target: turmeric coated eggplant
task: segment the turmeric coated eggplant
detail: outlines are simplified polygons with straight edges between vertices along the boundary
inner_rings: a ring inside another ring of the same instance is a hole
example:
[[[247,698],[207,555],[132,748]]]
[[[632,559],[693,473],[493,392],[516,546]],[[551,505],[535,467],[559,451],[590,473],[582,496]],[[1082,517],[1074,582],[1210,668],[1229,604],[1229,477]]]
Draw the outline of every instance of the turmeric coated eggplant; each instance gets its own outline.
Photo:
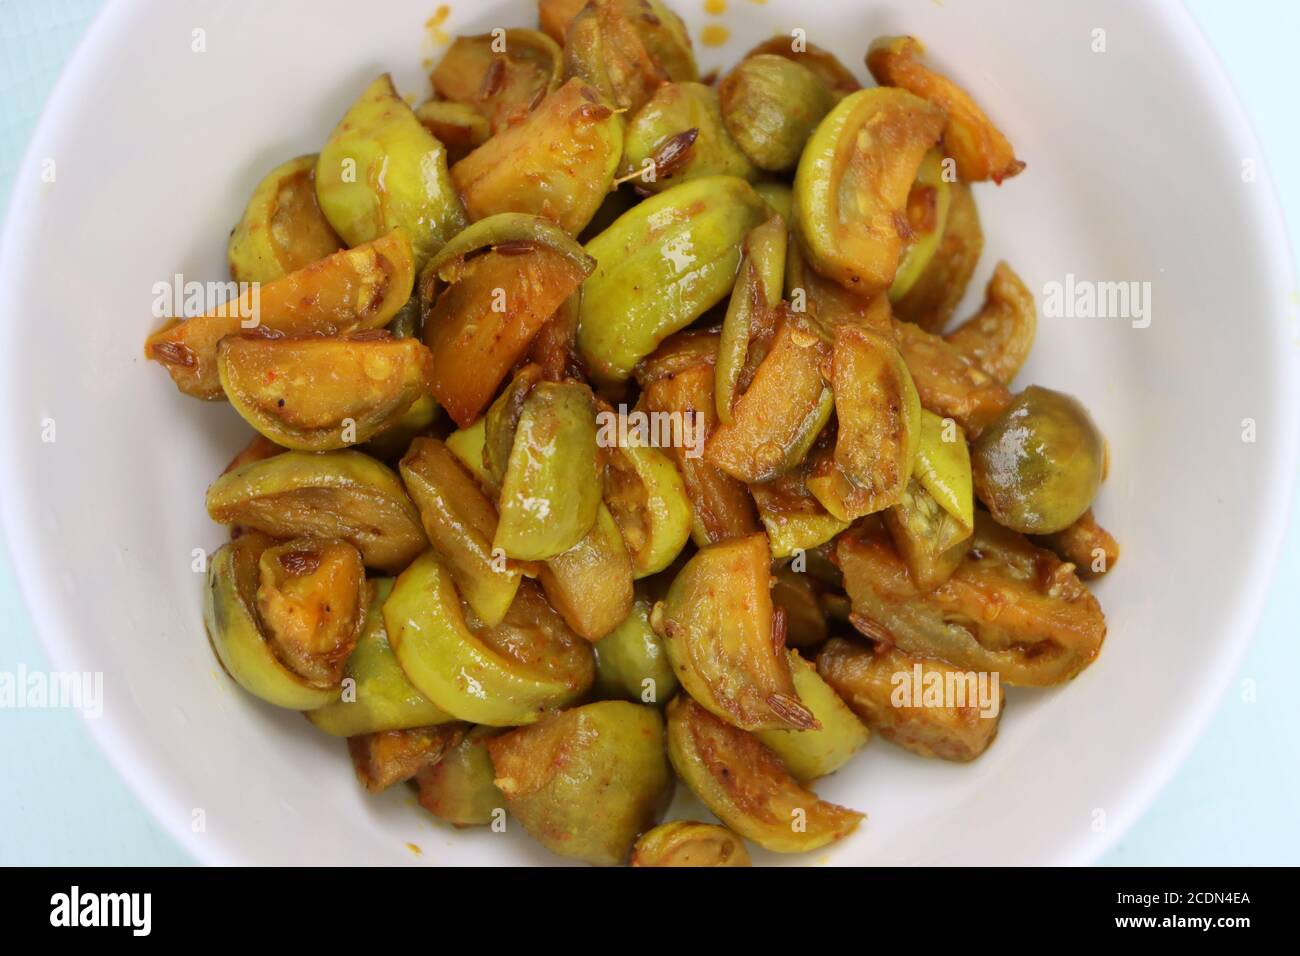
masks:
[[[815,665],[791,649],[788,654],[791,673],[798,696],[814,715],[820,726],[814,729],[757,731],[754,736],[779,758],[789,773],[799,781],[806,782],[828,775],[843,766],[869,739],[869,731],[819,674]]]
[[[584,285],[577,341],[580,354],[596,381],[621,382],[629,378],[635,365],[672,333],[684,328],[726,297],[733,284],[740,257],[740,244],[746,232],[765,218],[766,206],[745,180],[729,176],[713,176],[685,181],[640,203],[587,244],[586,250],[598,263]]]
[[[298,710],[311,710],[328,704],[337,695],[336,665],[355,645],[364,611],[360,578],[310,579],[297,595],[303,604],[320,606],[324,601],[335,600],[338,609],[328,622],[315,619],[325,627],[314,628],[306,621],[296,629],[287,605],[290,598],[275,602],[275,581],[265,581],[261,558],[276,546],[270,537],[251,531],[222,547],[210,560],[205,598],[205,621],[211,643],[225,671],[249,693],[277,706]],[[262,618],[260,595],[270,598],[271,621]],[[303,542],[303,554],[311,553],[311,542]],[[313,639],[319,633],[324,640],[319,647]]]
[[[577,235],[590,221],[608,192],[618,165],[623,142],[623,118],[600,100],[595,90],[575,78],[543,99],[537,107],[512,127],[493,136],[451,168],[451,175],[471,219],[478,220],[500,212],[530,213],[554,222],[571,235]]]
[[[944,127],[944,113],[937,107],[903,90],[880,87],[854,92],[836,105],[817,127],[802,154],[794,182],[795,227],[801,243],[814,268],[860,296],[886,291],[894,280],[909,230],[906,214],[907,198],[926,154],[937,142]]]
[[[346,737],[423,727],[450,722],[454,719],[417,690],[405,676],[388,640],[381,611],[395,583],[389,577],[370,581],[371,593],[362,632],[345,665],[343,685],[330,703],[306,713],[307,718],[319,729],[334,736]]]
[[[783,616],[774,611],[770,590],[770,555],[765,535],[758,534],[707,547],[696,554],[676,575],[664,601],[656,606],[651,623],[664,639],[671,664],[684,688],[707,709],[744,730],[792,728],[802,730],[818,727],[816,718],[798,698],[784,649]]]
[[[498,731],[484,727],[475,727],[468,731],[461,740],[435,763],[418,771],[414,779],[418,792],[418,800],[421,806],[435,816],[458,827],[490,824],[504,813],[505,798],[494,782],[494,773],[486,742]]]
[[[886,534],[867,525],[838,539],[836,554],[852,604],[853,623],[866,635],[916,655],[940,659],[965,670],[997,671],[1009,685],[1048,686],[1070,680],[1097,658],[1107,628],[1100,607],[1068,564],[978,512],[970,550],[945,582],[925,593],[919,590]]]
[[[258,184],[229,240],[228,253],[231,275],[237,282],[270,282],[340,250],[342,243],[319,208],[315,191],[315,169],[318,157],[313,154],[298,157],[276,167]]]
[[[370,242],[400,227],[411,242],[416,274],[439,247],[464,227],[467,219],[449,173],[445,147],[417,118],[409,105],[397,93],[387,73],[374,80],[348,110],[319,154],[315,174],[317,198],[321,209],[334,231],[350,245]]]
[[[417,339],[393,339],[385,331],[332,338],[267,338],[260,336],[228,336],[218,344],[218,370],[223,390],[237,412],[256,429],[282,447],[304,451],[328,451],[364,442],[398,423],[411,407],[428,392],[431,376],[431,356]]]
[[[621,623],[595,646],[596,674],[594,689],[598,696],[609,699],[623,699],[646,704],[663,705],[675,694],[680,684],[668,658],[663,638],[656,633],[650,622],[652,603],[645,595],[636,597],[631,610]]]
[[[529,834],[558,855],[599,865],[624,864],[638,835],[654,826],[666,808],[675,786],[664,748],[664,720],[657,709],[623,701],[609,701],[589,704],[551,715],[537,724],[491,738],[486,743],[496,775],[495,783],[504,795],[507,808]]]
[[[910,655],[896,648],[871,648],[837,637],[826,643],[817,658],[817,671],[854,713],[879,736],[922,756],[961,762],[973,760],[985,751],[997,734],[1004,695],[999,686],[992,684],[987,673],[964,672],[940,660]],[[947,696],[948,687],[954,688],[951,700]]]
[[[292,451],[249,463],[218,478],[207,490],[207,510],[215,522],[230,525],[237,524],[279,537],[309,536],[342,538],[358,549],[368,567],[394,572],[403,568],[428,545],[418,513],[397,476],[388,467],[357,451],[338,451],[316,454]]]
[[[602,481],[597,458],[597,436],[594,401],[589,389],[576,383],[540,383],[523,403],[501,490],[499,504],[500,519],[493,543],[509,557],[524,560],[542,560],[560,555],[577,545],[591,530],[601,506]]]
[[[627,129],[619,175],[622,180],[631,180],[640,192],[657,193],[686,180],[715,175],[734,176],[751,181],[758,178],[759,172],[731,136],[725,126],[717,89],[702,83],[680,82],[661,85],[630,120]]]
[[[724,827],[692,821],[676,820],[655,827],[640,837],[635,845],[630,865],[634,867],[748,867],[752,865],[750,857],[742,839]]]
[[[433,394],[459,427],[469,426],[490,403],[498,387],[547,321],[591,272],[591,262],[564,232],[541,218],[517,213],[501,213],[475,223],[433,258],[420,279],[424,339],[433,354]]]
[[[386,324],[409,299],[413,280],[412,246],[402,231],[394,231],[370,243],[336,253],[262,286],[249,289],[200,316],[173,319],[146,340],[145,357],[163,364],[182,393],[208,400],[224,397],[218,370],[218,344],[224,337],[257,330],[266,335],[339,335],[379,328]]]
[[[527,29],[500,29],[487,34],[456,37],[430,76],[434,92],[443,100],[472,107],[487,120],[492,134],[496,135],[523,122],[542,99],[560,86],[563,73],[563,54],[559,45],[543,32]]]
[[[590,645],[572,633],[532,583],[523,583],[502,623],[492,628],[473,616],[462,603],[448,569],[431,550],[412,563],[399,577],[383,609],[386,630],[398,659],[410,682],[438,706],[462,720],[493,726],[511,726],[535,722],[546,710],[571,704],[589,688],[595,675]]]
[[[433,438],[417,438],[399,465],[402,479],[420,513],[425,532],[455,581],[460,594],[484,623],[493,627],[501,622],[514,600],[521,578],[521,570],[515,562],[503,560],[493,553],[493,541],[499,524],[493,504],[444,444]]]
[[[843,838],[854,830],[864,815],[822,800],[799,784],[789,773],[778,758],[754,736],[714,716],[689,697],[679,694],[668,707],[668,751],[673,766],[683,781],[708,808],[733,831],[768,850],[783,853],[807,852]]]
[[[941,108],[948,117],[943,139],[945,149],[956,162],[957,175],[965,182],[991,180],[999,184],[1022,171],[1026,164],[1017,159],[1009,142],[963,89],[946,77],[931,70],[919,61],[925,51],[919,41],[909,36],[880,37],[873,42],[866,56],[867,67],[880,84],[908,90]]]

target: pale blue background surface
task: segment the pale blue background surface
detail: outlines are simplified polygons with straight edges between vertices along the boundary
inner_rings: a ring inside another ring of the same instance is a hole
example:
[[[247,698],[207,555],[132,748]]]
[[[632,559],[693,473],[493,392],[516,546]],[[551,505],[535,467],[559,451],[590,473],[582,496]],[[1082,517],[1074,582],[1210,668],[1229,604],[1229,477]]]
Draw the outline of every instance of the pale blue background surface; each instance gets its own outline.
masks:
[[[1111,864],[1300,864],[1300,690],[1300,492],[1293,496],[1290,530],[1267,608],[1238,678],[1191,756],[1142,819],[1103,862]],[[184,864],[189,857],[156,825],[99,753],[75,712],[0,710],[0,864]],[[1193,0],[1187,4],[1224,62],[1258,134],[1284,207],[1291,236],[1300,238],[1300,128],[1296,100],[1300,85],[1300,4],[1290,0]],[[50,88],[102,0],[0,0],[0,201],[7,205],[20,158]],[[0,670],[14,671],[20,662],[35,671],[49,668],[15,586],[7,554],[0,550]],[[1256,700],[1249,702],[1242,690],[1252,681]]]

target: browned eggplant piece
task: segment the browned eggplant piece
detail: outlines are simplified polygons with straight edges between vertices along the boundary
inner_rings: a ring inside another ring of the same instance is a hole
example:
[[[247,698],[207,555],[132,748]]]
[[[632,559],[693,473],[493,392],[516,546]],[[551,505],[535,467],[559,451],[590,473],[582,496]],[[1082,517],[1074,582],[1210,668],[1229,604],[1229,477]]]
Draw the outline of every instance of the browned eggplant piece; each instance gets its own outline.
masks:
[[[1036,331],[1037,313],[1032,294],[1017,274],[1004,262],[999,262],[986,288],[985,299],[980,310],[944,337],[965,357],[988,374],[1004,384],[1010,384],[1029,355]]]
[[[352,737],[348,739],[348,747],[358,779],[369,792],[378,793],[395,784],[411,779],[422,770],[436,764],[461,742],[467,725],[456,723],[419,728],[383,732]]]
[[[947,581],[927,593],[919,592],[884,529],[867,523],[838,539],[836,554],[853,607],[853,623],[867,636],[915,655],[941,659],[965,670],[997,671],[1008,684],[1050,686],[1073,678],[1097,657],[1107,628],[1099,605],[1068,564],[1023,537],[996,524],[987,514],[977,511],[975,535],[969,553]]]
[[[694,513],[692,537],[699,546],[723,541],[760,531],[752,500],[744,484],[711,464],[700,454],[709,433],[717,423],[713,368],[706,364],[698,364],[656,380],[644,387],[639,405],[649,412],[681,413],[683,424],[692,423],[692,431],[699,440],[695,448],[676,446],[669,450],[682,474]]]
[[[799,701],[785,652],[785,615],[773,609],[771,593],[771,558],[765,535],[756,534],[706,547],[693,556],[675,577],[665,599],[654,608],[652,624],[665,641],[670,662],[684,688],[707,709],[744,730],[816,728],[815,716]]]
[[[799,784],[786,770],[778,757],[750,734],[719,719],[685,695],[678,695],[668,707],[668,747],[673,767],[696,796],[733,831],[769,850],[784,853],[804,852],[822,847],[851,833],[862,819],[863,814],[822,800]]]
[[[994,686],[988,675],[962,671],[945,662],[909,655],[895,648],[873,650],[839,637],[828,641],[817,657],[817,671],[859,718],[882,737],[919,755],[961,762],[973,760],[987,749],[997,734],[1004,696],[999,684]]]

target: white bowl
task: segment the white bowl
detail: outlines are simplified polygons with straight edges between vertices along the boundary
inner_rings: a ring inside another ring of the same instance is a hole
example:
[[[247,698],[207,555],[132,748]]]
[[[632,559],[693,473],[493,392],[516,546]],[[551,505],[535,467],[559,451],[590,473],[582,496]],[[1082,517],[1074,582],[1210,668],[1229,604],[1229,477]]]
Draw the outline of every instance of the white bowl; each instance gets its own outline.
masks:
[[[1256,619],[1282,529],[1296,450],[1296,342],[1286,319],[1290,253],[1258,150],[1215,58],[1180,7],[1158,3],[900,2],[733,2],[725,17],[707,18],[698,0],[676,0],[697,39],[705,21],[725,24],[734,36],[722,49],[696,46],[704,68],[728,65],[758,39],[799,26],[858,72],[872,36],[910,31],[925,40],[935,61],[968,86],[1008,134],[1029,169],[1002,187],[978,187],[988,246],[966,310],[998,258],[1007,258],[1036,291],[1071,274],[1084,279],[1151,282],[1153,313],[1147,329],[1123,319],[1042,318],[1036,351],[1023,377],[1082,397],[1110,439],[1112,469],[1096,510],[1124,547],[1119,568],[1097,588],[1111,628],[1100,660],[1067,688],[1011,694],[998,741],[969,767],[919,759],[880,741],[818,788],[823,795],[869,812],[855,836],[804,861],[843,863],[1075,863],[1094,859],[1134,820],[1189,748],[1230,676]],[[249,433],[230,408],[181,397],[162,370],[142,360],[155,283],[179,272],[201,280],[225,278],[225,240],[256,180],[279,160],[316,149],[367,79],[391,69],[403,91],[426,92],[421,60],[438,54],[423,25],[434,4],[410,0],[360,8],[352,1],[188,4],[119,0],[104,10],[56,88],[20,172],[4,239],[0,299],[4,455],[0,455],[0,507],[25,597],[56,668],[104,672],[105,713],[88,724],[121,773],[169,831],[201,861],[220,863],[540,863],[557,861],[514,828],[504,835],[439,828],[402,793],[372,799],[357,787],[343,745],[240,691],[219,669],[204,634],[192,548],[215,548],[224,535],[204,514],[203,490]],[[444,29],[470,33],[534,22],[530,1],[459,0]],[[1256,421],[1257,442],[1241,440],[1246,418]],[[43,420],[53,419],[56,441],[43,442]],[[200,29],[207,52],[192,52]]]

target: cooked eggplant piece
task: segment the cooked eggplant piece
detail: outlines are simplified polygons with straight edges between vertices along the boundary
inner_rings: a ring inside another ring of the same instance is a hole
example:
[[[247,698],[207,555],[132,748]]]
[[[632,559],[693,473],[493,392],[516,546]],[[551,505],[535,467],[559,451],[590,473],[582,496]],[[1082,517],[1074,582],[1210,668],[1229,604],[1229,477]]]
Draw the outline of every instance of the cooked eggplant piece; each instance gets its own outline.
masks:
[[[673,768],[697,797],[730,829],[770,851],[785,853],[805,852],[821,847],[851,834],[864,815],[822,800],[801,786],[789,773],[778,758],[754,736],[714,716],[689,697],[679,694],[668,707],[668,752]]]
[[[522,572],[515,562],[498,560],[493,553],[493,542],[498,524],[497,514],[491,502],[444,444],[433,438],[417,438],[400,464],[403,482],[420,512],[422,523],[429,540],[453,577],[460,595],[486,625],[495,626],[503,620],[516,595]]]
[[[639,191],[647,193],[660,192],[680,182],[709,175],[729,175],[752,181],[760,174],[727,131],[719,102],[718,91],[702,82],[665,83],[659,87],[628,124],[619,176],[623,180],[632,179]]]
[[[448,448],[484,488],[491,487],[491,482],[484,461],[485,437],[485,418],[481,418],[468,428],[458,429],[447,436],[445,443]]]
[[[801,157],[794,181],[795,228],[803,249],[815,269],[861,297],[884,292],[893,284],[909,228],[906,213],[907,199],[926,153],[938,142],[945,120],[942,110],[903,90],[880,87],[853,92],[833,108],[814,132]]]
[[[784,57],[797,63],[812,71],[830,89],[838,100],[860,89],[861,85],[851,71],[829,51],[811,43],[794,44],[789,35],[777,35],[759,44],[745,54],[745,58],[768,54]]]
[[[443,724],[438,726],[389,731],[348,738],[348,746],[358,780],[371,793],[381,792],[391,786],[411,779],[422,770],[435,765],[460,743],[465,733],[465,724]]]
[[[975,492],[1000,524],[1022,533],[1047,534],[1066,529],[1089,509],[1100,487],[1105,463],[1105,442],[1084,406],[1069,395],[1032,385],[1020,394],[1000,418],[981,434],[972,447],[971,458]]]
[[[602,503],[598,508],[596,520],[586,535],[572,548],[547,560],[539,573],[539,580],[551,604],[577,634],[593,642],[599,641],[616,628],[631,612],[633,601],[633,567],[619,528],[608,508]]]
[[[618,164],[623,142],[623,119],[599,99],[597,91],[575,78],[541,101],[540,105],[508,129],[501,131],[452,167],[451,174],[471,219],[478,220],[502,212],[528,213],[554,222],[575,237],[592,219],[610,189]]]
[[[586,5],[589,0],[538,0],[538,17],[541,30],[562,46],[565,41],[565,36],[569,23]]]
[[[491,134],[491,126],[486,117],[474,106],[445,100],[429,100],[415,108],[416,118],[447,148],[447,162],[453,170],[455,164],[487,141]]]
[[[341,338],[266,338],[262,336],[229,336],[218,344],[218,369],[223,390],[237,412],[256,429],[282,447],[304,451],[328,451],[363,442],[397,424],[414,403],[428,393],[431,377],[431,358],[427,349],[415,339],[393,339],[385,333],[366,333]]]
[[[735,177],[715,176],[685,181],[635,206],[587,244],[586,251],[598,262],[595,270],[584,284],[577,343],[582,358],[598,382],[615,383],[629,379],[636,364],[651,353],[667,336],[687,326],[725,298],[733,287],[745,234],[765,218],[766,206],[746,181]]]
[[[743,152],[758,168],[770,172],[788,172],[795,168],[805,146],[817,125],[835,104],[836,98],[825,82],[811,69],[792,58],[770,53],[760,53],[744,58],[719,84],[719,96],[727,130]]]
[[[946,662],[909,655],[895,648],[871,649],[837,637],[828,642],[817,657],[817,672],[852,711],[882,737],[922,756],[954,761],[971,761],[984,752],[996,736],[1005,694],[997,686],[995,699],[980,700],[979,675],[963,672]],[[949,685],[960,702],[944,700]],[[907,694],[899,692],[906,685]]]
[[[505,798],[494,782],[494,772],[486,743],[495,732],[488,728],[476,727],[471,730],[437,762],[418,771],[415,777],[420,805],[435,816],[459,827],[491,824],[498,810],[504,810]]]
[[[830,343],[837,328],[844,325],[852,325],[880,333],[892,341],[894,337],[890,300],[884,293],[865,296],[854,293],[832,280],[825,278],[809,266],[797,242],[789,246],[786,259],[785,290],[793,308],[805,316],[817,328],[824,339]]]
[[[721,424],[710,434],[705,452],[706,460],[731,476],[745,482],[771,481],[799,465],[830,418],[833,407],[832,391],[821,372],[832,351],[819,335],[796,315],[787,311],[782,317],[768,352],[756,369],[751,383],[734,405],[731,424]]]
[[[343,244],[319,209],[315,192],[315,170],[317,156],[312,154],[298,157],[276,167],[257,186],[229,240],[228,257],[232,277],[238,282],[269,282],[302,268],[339,250]]]
[[[675,784],[664,750],[664,722],[659,710],[622,701],[596,702],[549,716],[539,723],[489,739],[487,745],[496,774],[495,783],[505,796],[507,808],[531,836],[557,854],[599,865],[624,864],[638,835],[651,827],[665,811]]]
[[[911,479],[899,503],[885,512],[883,519],[918,588],[926,591],[945,581],[965,556],[975,526],[970,458],[964,434],[954,421],[950,428],[936,415],[923,409],[920,420],[921,437]]]
[[[445,147],[418,119],[408,104],[396,93],[390,76],[385,74],[374,80],[351,106],[322,149],[316,168],[316,191],[320,208],[335,231],[351,246],[372,241],[400,227],[411,242],[416,275],[439,248],[466,225],[466,216],[449,174]],[[405,285],[403,302],[412,285]]]
[[[771,347],[777,331],[788,240],[786,221],[780,214],[776,214],[746,234],[742,250],[742,257],[720,334],[715,372],[715,387],[718,418],[724,426],[733,422],[733,411],[738,395],[751,384],[757,368]]]
[[[257,592],[260,581],[259,558],[274,543],[268,536],[250,531],[224,546],[214,554],[210,562],[205,593],[205,623],[212,646],[224,669],[243,689],[269,703],[293,710],[309,710],[325,705],[335,698],[338,690],[329,684],[321,685],[294,670],[280,658],[257,610]]]
[[[899,350],[911,375],[922,406],[940,416],[954,419],[971,439],[977,438],[981,431],[998,418],[1012,402],[1013,396],[1007,387],[966,359],[958,349],[943,339],[909,322],[894,322]]]
[[[408,679],[437,706],[463,720],[495,727],[534,723],[547,709],[564,706],[583,695],[594,679],[594,662],[589,644],[571,632],[531,582],[522,582],[513,604],[501,624],[491,628],[468,615],[457,593],[452,576],[433,551],[425,552],[400,575],[382,611],[389,639]]]
[[[757,534],[703,548],[676,575],[664,601],[656,605],[652,618],[654,629],[663,637],[675,674],[689,694],[712,712],[745,730],[817,727],[815,716],[800,702],[791,677],[785,652],[783,615],[774,613],[771,595],[770,555],[765,535]]]
[[[895,301],[905,296],[925,271],[940,247],[951,205],[952,186],[943,176],[942,155],[938,149],[932,149],[925,156],[909,192],[906,205],[906,217],[910,235],[905,244],[894,280],[889,289],[889,300]]]
[[[375,460],[357,451],[339,451],[316,454],[293,451],[256,461],[221,476],[207,490],[207,510],[215,522],[256,529],[279,538],[299,537],[342,538],[360,551],[368,567],[394,572],[404,567],[428,545],[417,511],[395,473]]]
[[[791,672],[798,695],[820,724],[820,728],[800,730],[768,730],[755,732],[756,738],[778,757],[789,773],[798,781],[807,782],[827,775],[842,767],[868,740],[870,732],[822,678],[813,664],[791,649],[788,653]]]
[[[947,335],[945,339],[970,361],[991,376],[1004,384],[1010,384],[1029,355],[1035,336],[1037,315],[1033,296],[1018,275],[1004,262],[999,262],[986,288],[984,303],[978,312]]]
[[[335,686],[342,680],[345,663],[355,647],[364,624],[366,601],[365,569],[360,555],[351,544],[339,539],[314,539],[306,538],[272,546],[261,553],[259,560],[259,584],[255,595],[256,606],[274,651],[291,670],[319,686]]]
[[[836,517],[828,511],[806,486],[813,465],[824,461],[824,450],[812,453],[802,466],[771,482],[749,486],[757,507],[760,519],[768,535],[773,557],[777,559],[787,558],[801,551],[805,552],[824,544],[849,527],[850,522]]]
[[[481,451],[482,466],[486,475],[486,484],[498,495],[505,478],[518,424],[522,415],[524,403],[534,387],[544,378],[541,367],[534,363],[529,363],[518,370],[507,386],[492,404],[484,417],[483,445]]]
[[[525,121],[543,97],[559,88],[563,72],[563,54],[559,44],[542,32],[526,29],[506,29],[486,34],[456,37],[430,76],[434,91],[441,99],[474,107],[489,121],[492,135],[496,136]]]
[[[596,674],[594,692],[604,699],[621,699],[648,704],[665,705],[680,685],[668,659],[663,639],[655,632],[650,622],[652,603],[646,596],[637,597],[630,612],[622,622],[596,645]]]
[[[965,182],[992,180],[999,184],[1005,179],[1016,175],[1026,166],[1016,156],[1005,136],[998,130],[965,90],[946,77],[931,70],[920,62],[925,50],[919,41],[909,36],[880,37],[873,41],[866,57],[866,63],[873,76],[881,85],[905,89],[940,107],[948,118],[944,133],[944,148],[956,163],[957,175]]]
[[[602,482],[598,465],[594,400],[587,385],[543,382],[533,389],[523,404],[499,500],[500,519],[493,543],[509,557],[524,560],[541,560],[559,555],[576,546],[593,527],[601,504]]]
[[[371,580],[371,594],[362,633],[344,668],[344,690],[325,706],[307,712],[306,716],[316,727],[333,736],[347,737],[424,727],[451,722],[454,718],[439,708],[413,686],[403,672],[389,643],[382,615],[382,607],[392,590],[393,580],[389,578]]]
[[[591,271],[591,263],[567,235],[545,220],[516,213],[503,213],[478,222],[445,248],[421,277],[421,296],[425,311],[423,336],[434,357],[434,395],[459,427],[468,427],[488,405],[497,389],[526,351],[537,333]],[[444,289],[439,278],[451,281]]]
[[[1071,525],[1059,532],[1034,538],[1036,543],[1051,550],[1064,560],[1075,565],[1077,575],[1083,580],[1098,578],[1107,573],[1119,559],[1119,544],[1112,535],[1097,523],[1090,508]]]
[[[984,513],[977,513],[971,550],[946,581],[927,593],[919,591],[884,531],[865,525],[838,538],[836,555],[853,608],[853,624],[869,636],[914,655],[940,659],[964,670],[997,671],[1007,684],[1049,686],[1071,679],[1097,658],[1107,627],[1098,603],[1078,579],[1071,565],[1061,563],[1051,552],[1033,546],[1023,536],[1001,527]]]
[[[909,480],[920,438],[920,402],[910,374],[898,351],[884,337],[860,327],[847,325],[836,329],[830,370],[838,427],[832,460],[821,460],[807,480],[807,486],[829,512],[842,520],[850,520],[885,509],[899,501]]]
[[[640,837],[634,848],[630,865],[634,867],[748,867],[752,865],[749,854],[742,839],[724,827],[693,821],[676,820],[655,827]]]
[[[204,315],[170,321],[146,340],[145,357],[164,365],[182,393],[211,401],[224,397],[218,370],[218,344],[223,338],[256,328],[268,335],[339,335],[383,327],[409,299],[414,274],[410,243],[399,230],[373,242],[336,253],[264,285],[246,290],[236,301],[221,304]]]
[[[617,524],[632,562],[634,578],[642,578],[666,569],[691,539],[692,510],[683,479],[670,458],[658,449],[629,442],[624,445],[603,442],[605,457],[604,501]]]
[[[592,0],[589,4],[576,13],[569,22],[564,39],[565,77],[577,76],[597,88],[610,103],[634,114],[663,82],[697,81],[698,75],[689,36],[681,19],[658,0]]]
[[[971,186],[963,182],[947,183],[950,197],[947,219],[939,244],[928,263],[907,292],[893,302],[894,313],[901,319],[914,323],[932,334],[943,331],[963,297],[983,249],[983,234]]]
[[[774,569],[771,593],[774,608],[780,608],[784,613],[785,639],[787,646],[803,648],[817,645],[827,638],[827,625],[820,603],[818,590],[807,571],[797,572],[786,565]]]
[[[683,424],[693,422],[699,444],[693,449],[682,443],[671,448],[670,452],[681,474],[693,509],[692,538],[700,546],[746,535],[759,530],[752,499],[744,484],[714,466],[698,453],[717,422],[713,370],[709,364],[701,363],[650,381],[644,387],[638,407],[650,412],[679,413]]]

